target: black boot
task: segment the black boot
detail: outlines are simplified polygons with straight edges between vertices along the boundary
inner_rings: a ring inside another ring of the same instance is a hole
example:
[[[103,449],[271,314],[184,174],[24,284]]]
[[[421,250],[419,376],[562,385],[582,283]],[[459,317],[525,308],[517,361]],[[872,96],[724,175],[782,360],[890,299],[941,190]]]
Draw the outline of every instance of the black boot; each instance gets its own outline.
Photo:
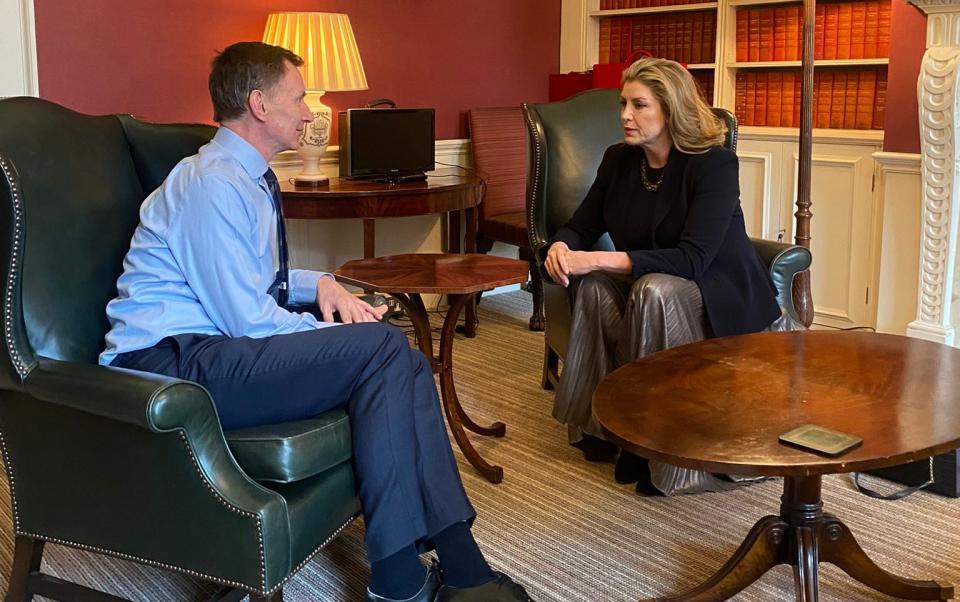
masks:
[[[636,483],[644,474],[649,480],[649,463],[647,459],[624,450],[620,454],[616,462],[614,470],[614,477],[617,483],[624,484]]]
[[[612,462],[617,458],[618,449],[616,445],[603,439],[589,435],[584,434],[581,440],[570,444],[582,451],[586,460],[592,462]]]

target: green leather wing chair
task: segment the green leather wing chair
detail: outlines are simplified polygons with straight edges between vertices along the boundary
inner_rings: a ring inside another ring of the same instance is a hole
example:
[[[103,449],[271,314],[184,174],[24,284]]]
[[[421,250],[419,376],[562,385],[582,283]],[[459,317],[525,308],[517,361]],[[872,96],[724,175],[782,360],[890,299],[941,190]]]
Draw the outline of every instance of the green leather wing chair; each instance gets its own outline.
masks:
[[[536,251],[543,247],[554,233],[566,222],[580,204],[593,181],[604,152],[607,147],[622,140],[623,133],[619,118],[619,89],[597,89],[583,92],[563,101],[523,105],[529,143],[527,210],[529,233],[532,248]],[[570,336],[571,314],[566,289],[550,281],[541,267],[544,279],[545,345],[541,386],[548,389],[554,387],[558,381],[559,362],[565,354]],[[778,301],[793,317],[797,317],[792,298],[792,286],[794,275],[809,268],[811,261],[810,251],[803,247],[759,239],[751,239],[763,263],[768,266],[778,293]],[[736,151],[737,125],[735,117],[726,109],[714,108],[714,112],[729,126],[725,147]],[[596,244],[598,250],[613,250],[609,237],[605,236]]]
[[[217,600],[282,600],[282,584],[357,516],[359,509],[351,461],[350,431],[346,415],[338,410],[310,420],[223,433],[209,394],[198,384],[146,373],[99,366],[96,362],[108,325],[104,306],[116,293],[116,281],[138,217],[139,205],[180,159],[194,152],[215,133],[210,126],[146,124],[127,116],[86,116],[34,97],[0,100],[0,237],[3,247],[3,348],[0,361],[0,441],[11,492],[16,542],[13,574],[6,601],[30,600],[36,594],[59,600],[98,599],[93,591],[40,572],[43,544],[49,541],[182,572],[223,585]]]

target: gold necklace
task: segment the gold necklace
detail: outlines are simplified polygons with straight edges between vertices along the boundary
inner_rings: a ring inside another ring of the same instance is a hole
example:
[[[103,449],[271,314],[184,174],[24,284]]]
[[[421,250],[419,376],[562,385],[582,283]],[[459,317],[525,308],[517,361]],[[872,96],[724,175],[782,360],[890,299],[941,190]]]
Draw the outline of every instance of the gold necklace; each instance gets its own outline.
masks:
[[[664,176],[665,168],[661,168],[661,172],[658,178],[652,182],[647,178],[647,162],[644,154],[641,158],[641,176],[642,184],[647,191],[656,192],[659,188]]]

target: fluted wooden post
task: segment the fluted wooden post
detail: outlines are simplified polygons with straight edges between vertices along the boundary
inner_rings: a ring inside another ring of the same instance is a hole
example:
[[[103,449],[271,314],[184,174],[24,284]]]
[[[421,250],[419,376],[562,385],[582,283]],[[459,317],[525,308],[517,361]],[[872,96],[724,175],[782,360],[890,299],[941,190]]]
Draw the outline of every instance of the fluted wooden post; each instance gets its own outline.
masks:
[[[797,200],[795,244],[810,248],[811,194],[812,146],[814,62],[814,52],[815,0],[804,0],[803,7],[802,82]],[[803,325],[810,326],[814,313],[810,275],[809,271],[798,273],[794,280],[793,301]]]

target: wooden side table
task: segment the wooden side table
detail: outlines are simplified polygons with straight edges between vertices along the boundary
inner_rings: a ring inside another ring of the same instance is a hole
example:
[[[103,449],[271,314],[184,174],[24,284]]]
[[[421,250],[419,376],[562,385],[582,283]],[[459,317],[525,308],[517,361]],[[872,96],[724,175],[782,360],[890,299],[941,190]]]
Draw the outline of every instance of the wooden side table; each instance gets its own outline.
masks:
[[[813,602],[818,599],[818,563],[831,562],[860,582],[889,595],[916,600],[949,600],[955,595],[953,586],[898,577],[878,567],[865,553],[845,524],[822,509],[821,482],[823,474],[852,472],[890,466],[931,456],[960,447],[960,406],[955,399],[960,386],[960,350],[927,341],[891,335],[821,331],[787,333],[764,333],[713,339],[660,352],[619,368],[603,381],[594,394],[594,411],[603,429],[614,442],[638,455],[688,468],[748,476],[784,476],[784,491],[779,515],[766,516],[756,523],[732,558],[711,579],[677,596],[655,599],[660,602],[701,602],[726,600],[781,563],[794,567],[797,601]],[[813,424],[862,437],[863,445],[838,457],[823,456],[779,443],[777,436],[804,424]]]
[[[339,281],[363,288],[369,288],[389,293],[399,301],[412,320],[418,347],[430,360],[434,372],[440,375],[442,404],[454,439],[470,463],[486,478],[494,483],[502,482],[503,467],[490,465],[478,453],[468,439],[463,427],[477,434],[500,437],[505,436],[506,426],[500,421],[487,426],[479,425],[468,416],[460,403],[454,386],[452,349],[457,320],[464,306],[475,297],[475,293],[501,286],[523,282],[527,278],[528,264],[523,261],[480,254],[406,254],[386,257],[349,261],[333,273]],[[421,297],[422,293],[447,294],[449,305],[444,321],[439,342],[439,355],[434,355],[429,317]]]
[[[331,178],[326,186],[299,186],[285,180],[280,182],[283,199],[283,211],[286,219],[339,219],[358,218],[363,220],[363,257],[367,259],[375,257],[375,222],[377,218],[404,217],[433,214],[444,214],[447,218],[447,251],[458,254],[461,250],[461,214],[465,217],[465,232],[463,251],[470,254],[476,251],[477,207],[482,200],[481,179],[472,175],[438,175],[428,177],[425,181],[394,184],[369,180],[352,180],[344,178]],[[467,337],[475,337],[477,325],[476,303],[467,305],[464,330]]]

